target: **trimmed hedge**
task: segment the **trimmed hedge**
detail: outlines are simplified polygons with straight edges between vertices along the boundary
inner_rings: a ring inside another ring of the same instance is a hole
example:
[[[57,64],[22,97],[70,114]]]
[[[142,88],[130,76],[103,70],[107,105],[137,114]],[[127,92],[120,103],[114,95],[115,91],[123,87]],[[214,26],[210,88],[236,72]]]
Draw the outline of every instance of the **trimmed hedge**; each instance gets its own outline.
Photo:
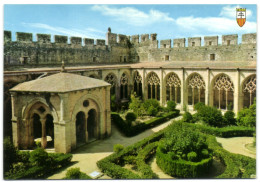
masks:
[[[218,157],[226,166],[226,170],[220,175],[216,177],[218,178],[250,178],[251,174],[256,174],[256,160],[252,158],[238,154],[233,154],[227,151],[221,147],[214,136],[208,135],[207,138],[208,147],[212,150],[213,150],[214,155]]]
[[[163,116],[154,118],[142,123],[138,124],[134,126],[130,126],[122,119],[118,113],[112,112],[111,114],[111,118],[112,122],[115,122],[118,128],[127,136],[133,136],[138,134],[144,131],[145,130],[153,127],[163,123],[169,120],[170,119],[178,116],[180,112],[179,110],[177,110],[167,113],[166,112]]]
[[[156,151],[157,145],[158,147],[158,142],[154,142],[147,145],[139,152],[136,158],[136,160],[137,170],[142,174],[140,175],[142,179],[158,179],[158,178],[157,174],[154,173],[151,168],[150,165],[146,164],[146,162]]]
[[[195,124],[185,123],[186,125],[190,125],[189,126],[199,130],[204,133],[217,136],[220,137],[226,138],[231,137],[248,136],[253,136],[253,135],[255,132],[255,128],[250,127],[238,126],[231,126],[220,128],[212,127],[203,125]]]
[[[132,145],[127,147],[123,150],[118,153],[114,153],[103,159],[97,162],[97,166],[101,169],[102,172],[111,177],[114,179],[141,179],[141,176],[119,166],[124,164],[124,157],[127,156],[132,155],[136,155],[140,152],[141,152],[144,147],[148,144],[159,140],[163,137],[164,131],[165,130],[162,130]],[[143,170],[141,168],[141,170],[143,174],[148,174]],[[144,154],[142,154],[142,156],[147,156]],[[137,160],[141,160],[140,158]],[[146,169],[148,168],[143,168]]]
[[[212,157],[207,158],[202,160],[199,162],[194,162],[182,160],[181,159],[177,160],[172,160],[171,156],[169,154],[165,154],[162,152],[160,147],[157,148],[156,157],[156,161],[158,166],[167,174],[181,178],[197,178],[201,176],[206,173],[209,170],[212,163]]]
[[[51,174],[56,170],[69,164],[72,158],[72,154],[53,153],[49,153],[48,155],[51,163],[49,165],[37,166],[33,166],[29,168],[24,171],[9,175],[4,179],[10,179],[14,180],[19,179],[45,179],[43,178]]]

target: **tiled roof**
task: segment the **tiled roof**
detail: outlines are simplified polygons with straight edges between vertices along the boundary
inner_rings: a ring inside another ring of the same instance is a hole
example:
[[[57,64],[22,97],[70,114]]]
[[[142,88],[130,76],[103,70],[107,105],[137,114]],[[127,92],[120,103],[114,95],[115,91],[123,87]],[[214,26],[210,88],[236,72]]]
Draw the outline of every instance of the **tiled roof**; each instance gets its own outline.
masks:
[[[11,89],[9,90],[12,91],[35,92],[46,92],[61,93],[73,91],[90,89],[95,88],[107,86],[111,85],[110,84],[102,80],[97,79],[84,76],[77,75],[75,74],[67,73],[59,72],[61,73],[53,74],[53,75],[34,80],[22,83],[18,85]]]

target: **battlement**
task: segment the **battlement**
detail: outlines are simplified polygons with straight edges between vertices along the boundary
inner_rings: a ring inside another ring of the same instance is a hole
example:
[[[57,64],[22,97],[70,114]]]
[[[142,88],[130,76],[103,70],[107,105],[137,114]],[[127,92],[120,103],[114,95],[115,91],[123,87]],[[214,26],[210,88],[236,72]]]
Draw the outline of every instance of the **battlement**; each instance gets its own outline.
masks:
[[[82,39],[81,37],[70,37],[61,35],[54,35],[54,42],[52,43],[63,46],[70,45],[74,47],[80,47],[84,44],[82,44],[82,40],[84,40],[83,43],[87,46],[91,45],[94,46],[94,39],[86,38]],[[36,42],[33,41],[33,34],[31,33],[20,32],[16,32],[16,41],[14,42],[21,43],[31,43],[48,44],[52,44],[51,39],[51,35],[49,34],[36,34]],[[12,32],[10,31],[4,31],[4,43],[12,42]],[[102,39],[97,39],[96,41],[96,45],[100,46],[104,46],[106,45],[106,41]],[[70,40],[70,44],[69,45],[68,40]]]

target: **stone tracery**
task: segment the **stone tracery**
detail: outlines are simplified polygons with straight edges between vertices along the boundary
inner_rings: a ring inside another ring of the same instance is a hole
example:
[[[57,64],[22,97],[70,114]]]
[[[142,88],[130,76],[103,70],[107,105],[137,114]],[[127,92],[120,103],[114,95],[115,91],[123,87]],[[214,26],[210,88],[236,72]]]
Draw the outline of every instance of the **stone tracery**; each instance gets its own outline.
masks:
[[[175,104],[176,103],[180,103],[180,91],[181,83],[179,77],[174,73],[170,73],[168,77],[167,78],[166,83],[167,91],[166,89],[167,95],[167,100],[171,100],[172,101],[174,97]]]
[[[142,97],[142,78],[138,72],[137,70],[134,74],[134,79],[133,77],[134,81],[134,91],[137,95],[138,96]]]
[[[156,73],[152,72],[148,75],[147,81],[148,87],[148,99],[155,99],[160,100],[160,80]]]
[[[115,75],[111,73],[110,73],[105,77],[105,81],[109,83],[110,85],[111,83],[111,90],[110,91],[111,95],[117,94],[116,93],[117,79]]]
[[[189,78],[188,83],[188,103],[189,105],[193,105],[199,102],[205,102],[205,83],[203,79],[199,74],[195,73]]]
[[[124,73],[123,73],[120,80],[121,96],[122,99],[126,99],[128,95],[128,78],[126,74]]]
[[[244,105],[245,107],[249,107],[253,102],[255,97],[256,97],[256,75],[253,75],[251,76],[245,81],[243,85],[244,101]]]

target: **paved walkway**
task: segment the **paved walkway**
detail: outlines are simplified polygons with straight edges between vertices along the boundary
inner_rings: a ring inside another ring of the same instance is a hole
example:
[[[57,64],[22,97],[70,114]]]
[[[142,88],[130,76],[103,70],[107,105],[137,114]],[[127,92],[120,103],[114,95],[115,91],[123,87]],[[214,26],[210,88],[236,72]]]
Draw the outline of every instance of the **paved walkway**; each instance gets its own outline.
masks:
[[[151,129],[149,129],[138,135],[133,137],[126,137],[122,135],[112,123],[112,133],[111,137],[108,138],[103,140],[98,140],[93,142],[89,144],[87,144],[77,149],[72,153],[73,155],[72,162],[74,162],[74,164],[49,177],[48,179],[61,179],[65,176],[67,169],[77,167],[79,167],[81,171],[87,174],[91,174],[94,170],[100,172],[96,164],[96,162],[109,155],[113,153],[113,145],[117,144],[121,144],[125,146],[128,146],[137,142],[168,126],[172,121],[176,119],[179,119],[183,116],[179,116],[179,117],[172,119],[165,123]],[[104,176],[100,178],[103,179],[109,179],[109,177],[108,176]]]
[[[217,141],[217,142],[221,143],[223,148],[228,151],[232,153],[240,154],[254,158],[256,158],[256,154],[248,150],[245,146],[245,145],[249,143],[253,143],[253,137],[240,137],[226,138],[222,138],[216,137]]]

